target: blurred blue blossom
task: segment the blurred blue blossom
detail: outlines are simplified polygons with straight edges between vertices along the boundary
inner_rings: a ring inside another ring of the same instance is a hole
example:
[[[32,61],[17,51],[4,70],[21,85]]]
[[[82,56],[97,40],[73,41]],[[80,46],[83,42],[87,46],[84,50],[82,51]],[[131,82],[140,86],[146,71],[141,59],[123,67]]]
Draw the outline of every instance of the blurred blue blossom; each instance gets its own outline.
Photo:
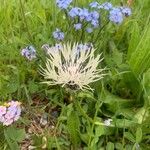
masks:
[[[82,24],[80,23],[76,23],[78,24],[74,24],[75,31],[76,30],[80,30],[82,28]]]
[[[121,11],[123,14],[124,15],[127,17],[131,15],[132,13],[131,9],[128,7],[120,7]]]
[[[92,17],[92,19],[96,20],[97,18],[98,20],[100,16],[98,12],[96,11],[94,11],[90,13],[91,17]]]
[[[94,1],[95,2],[92,2],[88,5],[92,8],[98,8],[100,4],[98,2]]]
[[[56,0],[56,3],[59,8],[63,9],[67,9],[70,4],[72,1],[73,0]]]
[[[113,7],[111,3],[107,2],[103,3],[101,6],[104,8],[102,9],[109,10],[113,8],[111,7]]]
[[[85,20],[89,22],[93,20],[98,20],[100,16],[98,12],[96,11],[91,11],[93,12],[89,12],[85,19],[87,19]]]
[[[49,54],[53,52],[54,53],[58,53],[63,47],[64,46],[60,43],[57,43],[53,46],[51,46],[48,44],[41,45],[43,46],[41,47],[47,55],[48,54]]]
[[[86,28],[86,32],[91,33],[93,32],[93,29],[91,28]]]
[[[64,38],[64,34],[61,30],[57,28],[56,31],[53,32],[53,37],[58,40],[63,40]]]
[[[27,46],[26,48],[22,49],[21,54],[21,55],[25,57],[29,60],[31,60],[35,58],[36,58],[36,51],[34,47],[32,46]]]
[[[55,47],[60,50],[61,48],[62,50],[62,44],[61,43],[57,43],[56,42]]]
[[[97,20],[92,20],[91,23],[95,29],[96,28],[99,27],[99,21]]]
[[[118,8],[114,8],[110,11],[109,16],[109,20],[117,24],[118,24],[122,23],[123,19],[123,15],[120,9]]]
[[[73,18],[77,16],[79,16],[79,14],[81,10],[81,8],[77,7],[75,7],[71,9],[68,13],[69,16]]]
[[[93,48],[93,44],[91,43],[86,43],[84,44],[80,44],[77,46],[77,50],[76,48],[75,50],[77,54],[77,56],[79,56],[81,51],[88,51],[92,49]]]
[[[79,13],[80,20],[82,21],[82,20],[87,18],[89,14],[89,13],[88,9],[85,8],[81,9],[81,11]]]

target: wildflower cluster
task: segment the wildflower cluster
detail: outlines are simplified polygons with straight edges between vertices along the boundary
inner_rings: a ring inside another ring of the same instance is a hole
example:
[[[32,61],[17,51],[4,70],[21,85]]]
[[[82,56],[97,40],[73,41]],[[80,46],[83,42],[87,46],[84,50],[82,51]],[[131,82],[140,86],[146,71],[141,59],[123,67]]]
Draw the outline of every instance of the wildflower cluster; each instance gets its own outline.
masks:
[[[36,51],[34,47],[32,46],[27,46],[26,48],[22,49],[21,54],[21,55],[25,57],[29,60],[31,60],[35,58],[36,58]]]
[[[90,83],[94,82],[103,78],[104,74],[102,74],[103,69],[98,68],[99,65],[102,60],[100,57],[102,56],[100,55],[94,56],[94,54],[95,50],[91,44],[74,44],[72,47],[71,44],[62,44],[61,46],[57,47],[57,45],[50,47],[48,45],[44,45],[43,48],[48,52],[49,56],[47,59],[46,65],[46,69],[42,68],[41,73],[47,81],[43,82],[48,84],[49,85],[58,85],[56,84],[62,85],[63,88],[65,85],[71,89],[76,90],[78,89],[85,90],[83,89],[92,90],[89,85]]]
[[[110,19],[108,20],[116,24],[121,24],[123,21],[125,16],[126,17],[127,17],[131,15],[131,10],[129,7],[123,6],[113,6],[113,4],[109,2],[99,3],[96,1],[92,2],[89,4],[89,8],[74,7],[72,6],[71,5],[72,0],[56,0],[56,3],[59,8],[64,9],[68,16],[70,18],[73,20],[74,24],[73,23],[73,28],[77,31],[82,29],[88,33],[92,33],[94,30],[95,29],[100,28],[102,23],[101,16],[103,15],[102,10],[104,10],[108,12],[108,16],[106,18]],[[53,36],[55,39],[62,40],[64,39],[64,33],[58,29],[55,30],[57,31],[53,32]]]
[[[100,16],[98,12],[94,10],[95,11],[89,11],[88,9],[84,8],[83,9],[81,8],[75,7],[71,9],[68,13],[69,16],[73,19],[78,18],[80,20],[80,24],[82,25],[81,23],[85,22],[84,21],[89,23],[89,27],[90,26],[94,28],[98,27],[99,25],[99,20]]]
[[[59,8],[63,9],[67,9],[70,4],[72,1],[73,0],[56,0],[56,3]]]
[[[7,126],[11,124],[19,119],[21,114],[21,109],[20,105],[21,103],[17,101],[10,101],[12,102],[4,103],[6,104],[0,106],[0,123],[4,123],[2,124]]]

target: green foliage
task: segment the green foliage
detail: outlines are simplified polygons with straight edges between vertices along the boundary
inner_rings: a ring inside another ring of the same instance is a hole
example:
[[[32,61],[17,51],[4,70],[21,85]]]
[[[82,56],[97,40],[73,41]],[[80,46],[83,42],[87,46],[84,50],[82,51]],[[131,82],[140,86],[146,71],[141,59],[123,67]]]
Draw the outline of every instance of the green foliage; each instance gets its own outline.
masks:
[[[145,71],[149,69],[150,65],[150,41],[149,43],[150,39],[150,29],[149,16],[148,19],[145,25],[145,27],[142,33],[140,40],[137,39],[136,47],[133,46],[132,48],[131,47],[132,50],[129,49],[129,53],[130,56],[131,55],[130,60],[129,58],[129,63],[131,68],[136,75],[141,75]],[[131,53],[130,51],[132,51],[132,55]],[[135,44],[134,41],[133,43]],[[134,50],[132,49],[133,48],[134,48]],[[140,33],[136,33],[138,34]],[[137,36],[139,35],[135,35]]]
[[[17,129],[13,127],[8,127],[8,128],[4,130],[4,134],[8,144],[11,150],[19,150],[20,149],[18,143],[22,141],[25,137],[25,130],[23,129]]]
[[[68,117],[67,119],[67,123],[68,133],[69,131],[71,141],[73,145],[74,149],[78,149],[77,148],[79,144],[80,139],[79,138],[79,126],[80,124],[79,119],[77,113],[72,111]]]

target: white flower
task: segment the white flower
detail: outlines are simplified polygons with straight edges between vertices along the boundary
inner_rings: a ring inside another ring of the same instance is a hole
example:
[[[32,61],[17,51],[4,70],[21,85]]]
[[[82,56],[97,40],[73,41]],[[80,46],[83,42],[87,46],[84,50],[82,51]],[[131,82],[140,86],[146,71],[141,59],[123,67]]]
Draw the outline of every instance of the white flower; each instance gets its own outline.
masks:
[[[111,124],[112,119],[106,119],[108,120],[104,120],[105,127],[106,126],[110,126]]]
[[[101,54],[95,56],[95,49],[91,46],[83,46],[80,49],[78,44],[74,44],[72,47],[71,44],[67,43],[68,44],[62,44],[62,48],[55,47],[57,46],[49,47],[45,46],[47,53],[48,51],[49,58],[47,58],[46,63],[46,68],[41,67],[40,73],[42,74],[47,81],[46,81],[42,83],[46,83],[49,85],[55,85],[59,84],[63,86],[62,87],[66,85],[72,89],[83,89],[92,90],[89,85],[89,84],[99,80],[103,78],[104,74],[102,74],[102,71],[106,69],[100,69],[100,62],[104,59],[101,59]]]

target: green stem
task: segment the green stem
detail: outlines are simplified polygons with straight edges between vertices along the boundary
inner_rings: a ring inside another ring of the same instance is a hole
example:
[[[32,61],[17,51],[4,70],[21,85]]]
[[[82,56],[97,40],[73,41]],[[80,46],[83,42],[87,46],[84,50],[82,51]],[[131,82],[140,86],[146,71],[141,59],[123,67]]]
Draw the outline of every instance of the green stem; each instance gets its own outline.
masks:
[[[95,124],[97,115],[101,105],[102,105],[103,102],[99,101],[97,101],[96,105],[95,103],[96,107],[96,111],[94,115],[94,119],[92,124],[91,131],[95,130],[94,129]],[[90,146],[90,145],[92,138],[91,133],[90,136],[88,144],[88,149]],[[101,95],[100,98],[101,100]]]
[[[25,25],[29,38],[29,40],[30,38],[32,42],[33,41],[32,38],[31,34],[30,34],[27,22],[25,15],[24,7],[22,1],[23,0],[20,0],[20,5],[23,19]]]
[[[79,111],[82,115],[84,117],[91,123],[93,123],[93,122],[92,118],[89,117],[82,108],[78,100],[73,103],[75,104],[77,111]]]
[[[96,43],[99,38],[99,37],[101,33],[101,32],[109,22],[108,20],[100,29],[98,33],[94,42],[92,43],[95,44]]]

